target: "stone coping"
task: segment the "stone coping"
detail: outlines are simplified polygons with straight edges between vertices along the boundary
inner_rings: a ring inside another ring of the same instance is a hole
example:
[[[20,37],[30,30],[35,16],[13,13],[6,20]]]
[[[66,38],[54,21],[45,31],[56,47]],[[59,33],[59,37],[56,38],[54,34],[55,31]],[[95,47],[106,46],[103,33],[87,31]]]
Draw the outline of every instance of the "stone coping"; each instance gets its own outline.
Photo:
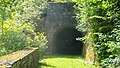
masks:
[[[35,51],[39,49],[37,48],[33,48],[29,49],[26,49],[14,52],[11,54],[10,54],[3,56],[0,57],[0,68],[6,68],[7,66],[7,68],[11,67],[13,63],[18,62],[16,61],[20,60],[24,58]]]

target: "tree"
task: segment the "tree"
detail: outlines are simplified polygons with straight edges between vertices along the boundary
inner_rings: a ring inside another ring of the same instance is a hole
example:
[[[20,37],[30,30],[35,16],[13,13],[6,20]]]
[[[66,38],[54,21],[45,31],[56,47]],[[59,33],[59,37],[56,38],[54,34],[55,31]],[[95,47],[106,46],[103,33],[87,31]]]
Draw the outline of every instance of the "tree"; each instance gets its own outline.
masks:
[[[40,18],[38,19],[42,19],[40,17],[44,9],[43,6],[44,3],[45,6],[47,2],[43,3],[44,2],[41,0],[36,0],[38,1],[32,0],[0,0],[0,10],[1,8],[0,15],[0,29],[3,31],[0,31],[0,55],[3,55],[8,54],[12,52],[26,48],[33,47],[37,47],[39,48],[41,52],[46,48],[45,44],[47,43],[46,36],[44,36],[44,33],[36,32],[35,29],[34,22],[35,24],[35,19]],[[32,10],[30,9],[33,8]]]

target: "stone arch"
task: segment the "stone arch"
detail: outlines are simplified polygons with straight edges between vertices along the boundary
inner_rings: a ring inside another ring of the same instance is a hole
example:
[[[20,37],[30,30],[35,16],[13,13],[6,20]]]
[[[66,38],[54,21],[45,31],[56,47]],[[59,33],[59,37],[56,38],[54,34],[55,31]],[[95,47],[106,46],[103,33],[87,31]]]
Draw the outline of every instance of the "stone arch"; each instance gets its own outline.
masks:
[[[82,33],[77,31],[75,28],[75,26],[68,24],[66,25],[64,25],[58,28],[54,34],[53,37],[53,43],[52,41],[53,45],[53,49],[54,53],[60,54],[64,54],[77,55],[81,55],[82,53],[83,47],[83,43],[76,40],[77,37],[82,37]]]
[[[47,37],[48,41],[48,48],[47,50],[49,54],[50,52],[50,54],[54,52],[54,47],[53,43],[55,34],[57,35],[57,30],[59,34],[60,33],[59,31],[64,27],[66,26],[64,25],[72,25],[74,28],[76,24],[77,23],[74,17],[75,17],[74,8],[73,9],[74,3],[68,2],[66,3],[50,3],[47,9],[45,24],[45,33]],[[93,49],[92,45],[87,42],[83,47],[84,48],[83,50],[83,54],[85,58],[86,56],[86,60],[90,60],[92,59],[93,61],[91,62],[94,62],[94,49]],[[90,55],[93,56],[92,58],[88,55]]]
[[[74,7],[74,3],[69,2],[67,3],[50,3],[48,9],[47,10],[47,14],[45,23],[45,27],[46,33],[45,31],[48,41],[48,50],[47,48],[48,53],[54,53],[55,51],[54,42],[53,44],[56,35],[61,32],[58,31],[61,31],[63,29],[64,32],[64,28],[68,29],[66,28],[71,27],[70,29],[72,30],[71,28],[74,28],[73,31],[75,28],[76,23],[77,24],[74,16],[75,16],[74,10],[73,5]]]

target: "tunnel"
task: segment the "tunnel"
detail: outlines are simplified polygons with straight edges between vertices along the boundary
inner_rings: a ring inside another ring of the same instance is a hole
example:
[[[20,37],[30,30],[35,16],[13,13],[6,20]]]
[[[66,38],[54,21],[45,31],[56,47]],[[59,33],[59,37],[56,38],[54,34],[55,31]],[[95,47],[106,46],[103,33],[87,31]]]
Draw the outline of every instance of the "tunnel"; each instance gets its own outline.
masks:
[[[74,55],[81,55],[82,54],[83,44],[83,43],[75,39],[78,37],[82,37],[82,35],[83,37],[82,32],[78,32],[74,27],[66,27],[59,29],[56,33],[56,34],[54,38],[54,45],[55,53],[58,54]]]

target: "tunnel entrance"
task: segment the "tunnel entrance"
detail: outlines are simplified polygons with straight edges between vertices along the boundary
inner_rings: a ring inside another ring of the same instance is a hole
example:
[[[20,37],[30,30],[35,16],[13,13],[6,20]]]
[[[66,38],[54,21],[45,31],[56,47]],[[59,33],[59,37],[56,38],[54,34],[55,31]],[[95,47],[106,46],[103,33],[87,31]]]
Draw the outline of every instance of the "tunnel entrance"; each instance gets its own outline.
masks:
[[[83,44],[82,42],[76,40],[77,37],[82,37],[82,33],[77,31],[75,28],[71,27],[67,27],[60,29],[56,34],[54,39],[54,43],[55,53],[60,54],[76,55],[81,55],[82,54]]]

